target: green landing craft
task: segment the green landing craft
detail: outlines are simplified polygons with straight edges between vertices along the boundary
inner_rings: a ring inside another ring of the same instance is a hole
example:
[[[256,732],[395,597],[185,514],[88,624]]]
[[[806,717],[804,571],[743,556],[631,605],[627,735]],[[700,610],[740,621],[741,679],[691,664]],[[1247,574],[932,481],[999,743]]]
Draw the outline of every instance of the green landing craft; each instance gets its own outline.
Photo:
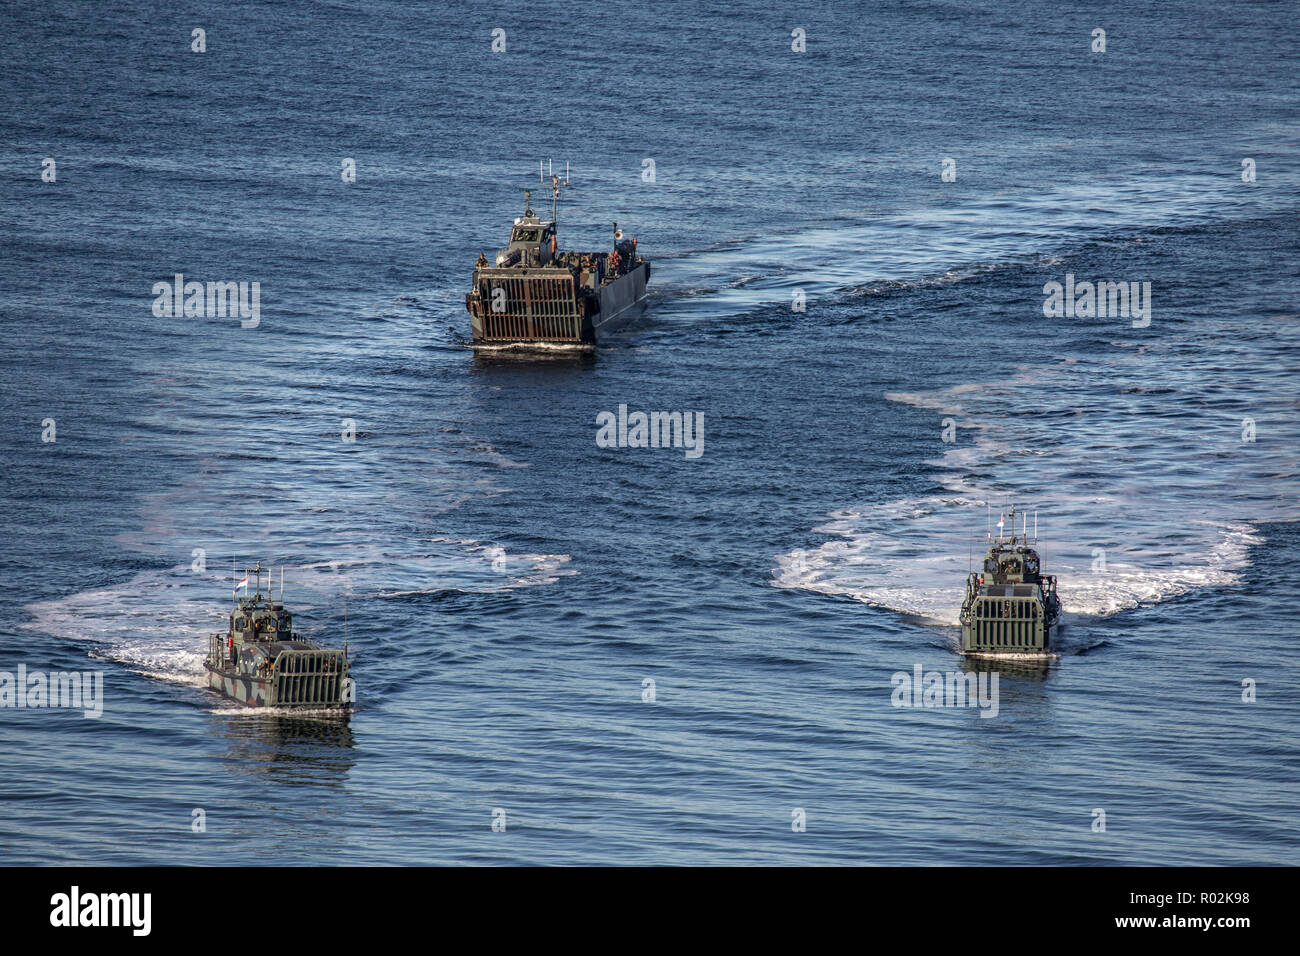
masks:
[[[1027,520],[1022,534],[1017,536],[1015,527],[1016,513],[1014,507],[997,523],[997,536],[989,535],[989,547],[980,570],[969,575],[960,617],[962,632],[961,652],[966,655],[1020,659],[1051,659],[1056,656],[1050,651],[1053,628],[1059,628],[1061,603],[1057,594],[1056,577],[1042,573],[1040,556],[1031,543],[1037,545],[1037,519],[1033,539],[1028,535]],[[1010,537],[1002,533],[1009,519]]]
[[[531,191],[525,191],[524,214],[513,222],[508,246],[497,254],[493,263],[481,254],[474,271],[471,291],[466,294],[466,307],[471,315],[472,346],[475,350],[506,351],[592,351],[599,339],[630,321],[644,309],[651,263],[638,253],[636,238],[627,239],[614,222],[613,245],[609,251],[567,251],[557,245],[557,209],[561,189],[568,186],[567,168],[564,180],[551,176],[552,219],[541,219],[531,207]]]
[[[271,600],[269,572],[265,598],[261,589],[264,570],[258,562],[235,587],[232,596],[236,604],[230,614],[227,633],[211,635],[205,666],[210,688],[246,706],[304,709],[349,709],[355,697],[347,649],[329,649],[305,639],[292,630],[292,616],[283,606],[283,576],[279,602]],[[255,577],[252,596],[247,595],[251,578]]]

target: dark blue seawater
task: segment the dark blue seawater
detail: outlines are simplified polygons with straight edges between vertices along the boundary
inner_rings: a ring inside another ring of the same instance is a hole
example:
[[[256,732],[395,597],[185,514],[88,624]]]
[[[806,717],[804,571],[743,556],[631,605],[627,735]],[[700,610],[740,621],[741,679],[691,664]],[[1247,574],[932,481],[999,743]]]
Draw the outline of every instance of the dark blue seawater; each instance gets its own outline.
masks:
[[[518,863],[1295,864],[1300,764],[1296,594],[1300,592],[1300,171],[1294,3],[1069,4],[711,2],[694,5],[302,3],[7,5],[0,14],[0,508],[0,671],[102,670],[105,712],[0,708],[0,863]],[[474,358],[463,301],[475,255],[498,249],[542,158],[573,164],[560,232],[569,247],[603,246],[616,219],[655,263],[647,315],[585,359]],[[998,713],[892,706],[894,673],[962,671],[955,622],[973,539],[1008,500],[1032,512],[1068,613],[1052,667],[1001,667]],[[355,653],[360,702],[349,721],[239,711],[204,690],[201,657],[228,610],[231,562],[284,566],[287,599],[309,637],[341,643]],[[703,413],[705,453],[596,446],[596,415],[619,408]],[[194,280],[260,282],[260,320],[155,317],[153,285],[179,272]],[[1151,282],[1151,319],[1043,316],[1045,283],[1086,280]]]

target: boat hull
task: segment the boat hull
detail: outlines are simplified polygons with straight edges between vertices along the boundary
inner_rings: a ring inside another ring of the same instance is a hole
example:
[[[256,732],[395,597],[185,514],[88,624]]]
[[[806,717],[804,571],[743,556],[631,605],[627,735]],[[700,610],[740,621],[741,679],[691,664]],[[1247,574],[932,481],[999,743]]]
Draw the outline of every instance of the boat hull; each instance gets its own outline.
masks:
[[[644,310],[650,269],[648,262],[639,262],[634,268],[600,287],[598,294],[580,294],[570,275],[564,270],[533,269],[523,270],[480,270],[476,277],[476,287],[484,290],[467,296],[467,307],[471,314],[472,344],[475,350],[591,350],[605,337],[627,324]],[[491,294],[498,285],[508,290],[499,312],[491,308]]]
[[[351,706],[352,694],[348,675],[287,674],[266,677],[240,673],[230,669],[216,668],[205,661],[208,687],[241,705],[252,708],[271,707],[305,709],[345,709]]]
[[[260,707],[271,706],[272,693],[269,680],[250,676],[234,674],[215,669],[205,663],[209,688],[245,706],[252,707]]]
[[[602,288],[600,297],[601,305],[600,312],[592,318],[593,339],[597,341],[629,323],[644,310],[647,291],[649,267],[644,264]]]

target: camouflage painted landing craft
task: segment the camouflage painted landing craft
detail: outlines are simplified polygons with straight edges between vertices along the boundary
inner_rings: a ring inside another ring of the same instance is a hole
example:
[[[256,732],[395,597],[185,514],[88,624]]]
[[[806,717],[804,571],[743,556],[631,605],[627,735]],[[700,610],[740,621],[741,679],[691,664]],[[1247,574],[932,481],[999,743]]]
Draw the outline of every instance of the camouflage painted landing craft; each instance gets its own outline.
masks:
[[[651,263],[637,254],[636,239],[625,239],[616,222],[612,252],[558,251],[556,235],[556,210],[561,187],[569,183],[551,176],[553,212],[551,221],[541,220],[530,207],[531,191],[525,191],[525,214],[514,221],[508,246],[497,255],[494,265],[480,254],[465,304],[472,317],[472,339],[475,349],[593,349],[597,339],[627,322],[644,307]]]
[[[328,649],[302,638],[292,630],[291,614],[283,607],[283,581],[280,602],[271,601],[268,573],[268,595],[264,599],[261,590],[262,569],[260,563],[235,586],[234,592],[244,589],[244,598],[235,597],[235,606],[230,616],[227,634],[212,634],[205,666],[209,687],[249,707],[346,708],[355,698],[349,671],[348,650]],[[257,576],[253,597],[248,597],[249,575]]]
[[[1058,625],[1061,609],[1054,576],[1041,574],[1039,554],[1031,545],[1027,530],[1018,537],[1015,532],[1015,507],[998,522],[996,541],[991,536],[982,571],[969,574],[960,618],[962,629],[962,653],[967,655],[1038,659],[1050,658],[1051,630]],[[1009,539],[1003,536],[1003,528],[1009,517],[1011,532]],[[1033,543],[1037,543],[1036,516]]]

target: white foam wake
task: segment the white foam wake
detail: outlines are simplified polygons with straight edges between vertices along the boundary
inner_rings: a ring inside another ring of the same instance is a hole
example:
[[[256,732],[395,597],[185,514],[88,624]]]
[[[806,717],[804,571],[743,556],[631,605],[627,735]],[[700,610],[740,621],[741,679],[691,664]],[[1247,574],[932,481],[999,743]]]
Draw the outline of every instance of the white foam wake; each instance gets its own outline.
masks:
[[[1045,572],[1057,575],[1065,613],[1106,616],[1163,601],[1200,589],[1235,584],[1260,538],[1258,522],[1300,520],[1293,479],[1300,434],[1286,389],[1279,389],[1271,354],[1228,333],[1235,316],[1225,316],[1223,334],[1208,341],[1204,327],[1183,337],[1169,334],[1138,347],[1123,341],[1105,353],[1020,368],[1005,377],[926,392],[888,393],[884,398],[934,415],[934,455],[926,461],[946,495],[873,504],[834,512],[818,531],[829,539],[817,547],[776,557],[775,584],[840,595],[948,624],[956,623],[968,569],[982,559],[990,510],[994,521],[1009,502],[1038,513],[1039,548]],[[956,441],[940,442],[940,424],[947,417],[957,425]],[[1231,396],[1217,397],[1223,368],[1233,368]],[[1268,440],[1243,439],[1243,419],[1250,422]]]
[[[773,577],[774,585],[848,597],[869,604],[921,617],[937,624],[957,626],[966,576],[981,560],[985,544],[986,501],[978,499],[937,497],[896,501],[874,507],[837,512],[817,532],[831,537],[818,547],[777,555]],[[1040,533],[1051,531],[1040,547],[1046,573],[1056,574],[1065,610],[1070,614],[1104,616],[1166,600],[1202,587],[1232,585],[1246,565],[1248,549],[1261,540],[1249,525],[1238,523],[1220,527],[1198,526],[1182,544],[1166,539],[1161,547],[1141,547],[1134,541],[1116,548],[1109,537],[1096,536],[1101,525],[1085,516],[1097,511],[1056,508],[1049,530],[1040,523]]]
[[[204,572],[194,572],[187,564],[164,571],[145,571],[122,583],[27,605],[30,630],[86,644],[90,655],[122,663],[135,671],[159,679],[190,684],[204,684],[203,663],[209,634],[224,630],[230,606],[233,583],[229,566],[215,569],[210,563]],[[288,564],[284,569],[285,604],[295,613],[295,628],[306,636],[332,640],[338,636],[313,634],[313,616],[339,614],[345,595],[350,602],[451,591],[487,593],[541,585],[573,572],[569,556],[510,552],[500,546],[470,539],[436,538],[401,551],[356,547],[331,548],[334,560],[309,564]],[[274,593],[279,594],[280,566],[276,564],[271,577]]]

